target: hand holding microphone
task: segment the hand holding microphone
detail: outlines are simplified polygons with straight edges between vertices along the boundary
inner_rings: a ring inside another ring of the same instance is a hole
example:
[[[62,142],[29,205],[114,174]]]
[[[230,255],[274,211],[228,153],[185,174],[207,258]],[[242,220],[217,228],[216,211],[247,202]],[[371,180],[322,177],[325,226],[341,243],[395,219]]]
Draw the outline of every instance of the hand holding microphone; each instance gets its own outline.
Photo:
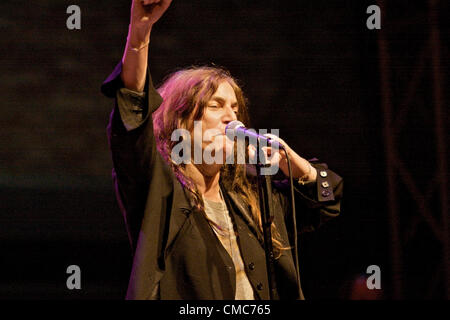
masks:
[[[263,142],[263,147],[261,148],[270,166],[278,165],[279,167],[286,176],[289,176],[289,171],[286,154],[288,155],[292,165],[292,176],[297,179],[306,175],[308,176],[306,181],[315,181],[317,176],[317,171],[308,161],[300,156],[286,144],[287,143],[274,134],[266,134],[262,135],[257,133],[252,129],[247,129],[242,122],[235,120],[227,124],[225,131],[226,136],[231,140],[238,139],[243,139],[248,138],[249,144],[248,150],[250,159],[254,159],[256,155],[256,147],[259,142]],[[279,152],[281,148],[284,152]]]

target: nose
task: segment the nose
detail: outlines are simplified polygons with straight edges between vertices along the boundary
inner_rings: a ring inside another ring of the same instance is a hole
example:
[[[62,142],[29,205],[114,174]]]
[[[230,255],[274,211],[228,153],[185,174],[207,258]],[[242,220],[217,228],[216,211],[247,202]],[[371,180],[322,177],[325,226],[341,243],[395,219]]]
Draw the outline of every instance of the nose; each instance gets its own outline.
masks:
[[[232,121],[237,120],[237,116],[232,107],[231,106],[227,106],[226,108],[225,106],[225,112],[223,117],[223,121],[226,125],[227,124]]]

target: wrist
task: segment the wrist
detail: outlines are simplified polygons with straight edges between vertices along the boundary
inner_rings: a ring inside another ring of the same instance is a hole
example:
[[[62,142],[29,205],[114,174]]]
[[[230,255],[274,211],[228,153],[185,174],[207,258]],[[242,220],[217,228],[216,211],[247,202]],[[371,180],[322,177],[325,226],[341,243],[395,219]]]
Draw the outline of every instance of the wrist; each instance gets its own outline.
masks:
[[[152,27],[152,25],[145,25],[137,23],[130,23],[128,32],[127,41],[128,45],[134,48],[139,48],[146,44],[148,44],[150,39],[150,35]]]
[[[310,162],[305,160],[307,163],[308,167],[309,168],[305,170],[307,171],[303,171],[303,175],[298,178],[298,182],[303,185],[306,183],[315,181],[317,176],[317,172],[315,168],[310,164]]]

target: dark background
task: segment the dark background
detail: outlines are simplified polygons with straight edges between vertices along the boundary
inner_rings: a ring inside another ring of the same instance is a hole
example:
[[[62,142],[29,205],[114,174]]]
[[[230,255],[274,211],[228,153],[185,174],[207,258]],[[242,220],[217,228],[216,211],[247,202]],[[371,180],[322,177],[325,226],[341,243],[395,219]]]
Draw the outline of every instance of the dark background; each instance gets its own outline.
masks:
[[[444,156],[438,147],[434,108],[437,98],[444,108],[439,115],[448,128],[445,99],[449,65],[448,3],[441,0],[434,7],[438,20],[429,21],[430,1],[391,1],[388,5],[375,1],[179,1],[175,1],[153,30],[150,48],[150,63],[154,82],[158,85],[170,71],[194,64],[214,64],[226,67],[242,84],[248,98],[253,128],[279,128],[281,137],[305,158],[317,157],[345,179],[345,194],[341,216],[316,232],[300,236],[300,256],[302,283],[307,299],[439,299],[448,298],[448,261],[448,227],[442,214],[446,200],[435,186],[448,179],[447,169],[436,174],[439,156]],[[0,161],[0,299],[123,299],[128,280],[131,257],[123,221],[114,196],[111,180],[111,164],[106,137],[106,126],[113,101],[102,96],[98,87],[121,59],[128,29],[130,1],[4,1],[0,3],[2,36],[0,42],[1,58]],[[393,118],[403,124],[395,133],[397,158],[410,172],[418,193],[413,193],[394,170],[396,189],[389,187],[386,177],[388,164],[385,129],[394,122],[384,109],[383,73],[388,75]],[[382,290],[365,290],[366,269],[370,264],[381,267]],[[368,30],[366,9],[371,3],[382,6],[382,30]],[[68,290],[66,268],[73,264],[81,266],[82,290]],[[81,7],[81,30],[68,30],[66,9],[71,3]],[[440,241],[421,214],[426,207],[441,230]],[[429,40],[432,28],[439,31],[439,66],[432,60],[435,40]],[[389,64],[384,70],[380,58],[380,38],[388,44]],[[394,218],[400,236],[393,239],[390,193],[397,204]],[[440,76],[441,96],[436,97],[436,70]],[[417,198],[424,199],[422,207],[417,205]],[[401,252],[393,251],[393,240]],[[448,141],[448,133],[444,130],[444,141]],[[400,113],[406,103],[408,112]]]

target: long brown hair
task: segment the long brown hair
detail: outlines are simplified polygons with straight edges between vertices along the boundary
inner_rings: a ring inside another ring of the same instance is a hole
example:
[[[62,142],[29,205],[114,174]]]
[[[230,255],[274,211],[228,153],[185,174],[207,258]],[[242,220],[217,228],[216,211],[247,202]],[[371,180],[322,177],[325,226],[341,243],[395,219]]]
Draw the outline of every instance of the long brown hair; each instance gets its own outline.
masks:
[[[171,140],[172,132],[176,129],[182,128],[192,132],[195,120],[201,119],[208,102],[216,91],[221,82],[226,81],[233,87],[238,103],[237,119],[248,126],[249,120],[247,106],[247,100],[236,80],[224,68],[207,66],[197,67],[193,66],[173,73],[166,77],[163,83],[157,90],[163,99],[161,106],[153,113],[153,124],[157,147],[162,156],[167,162],[180,182],[188,191],[192,205],[204,213],[204,206],[203,199],[192,180],[186,175],[183,164],[177,165],[171,159],[172,148],[179,142]],[[246,172],[246,164],[224,164],[221,170],[221,182],[226,188],[239,194],[251,212],[252,219],[262,232],[261,216],[255,184],[250,181]],[[272,227],[272,239],[275,253],[278,258],[282,251],[290,248],[282,244],[279,234],[273,222]]]

